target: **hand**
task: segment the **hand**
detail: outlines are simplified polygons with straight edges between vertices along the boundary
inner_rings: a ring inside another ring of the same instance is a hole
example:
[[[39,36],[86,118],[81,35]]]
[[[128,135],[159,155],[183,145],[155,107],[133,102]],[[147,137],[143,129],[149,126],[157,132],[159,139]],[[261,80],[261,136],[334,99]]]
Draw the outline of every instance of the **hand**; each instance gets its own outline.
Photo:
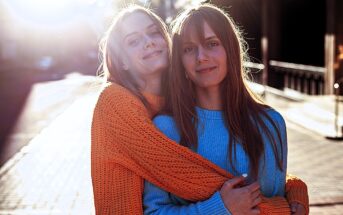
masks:
[[[260,210],[256,207],[261,201],[260,192],[259,187],[260,189],[259,183],[255,182],[249,185],[241,187],[236,186],[244,183],[244,176],[239,176],[241,177],[236,177],[225,182],[220,190],[220,194],[225,206],[233,215],[238,214],[250,215],[251,214],[260,214]]]
[[[291,210],[291,214],[294,215],[304,215],[306,214],[306,210],[305,207],[297,202],[292,202],[290,205]]]

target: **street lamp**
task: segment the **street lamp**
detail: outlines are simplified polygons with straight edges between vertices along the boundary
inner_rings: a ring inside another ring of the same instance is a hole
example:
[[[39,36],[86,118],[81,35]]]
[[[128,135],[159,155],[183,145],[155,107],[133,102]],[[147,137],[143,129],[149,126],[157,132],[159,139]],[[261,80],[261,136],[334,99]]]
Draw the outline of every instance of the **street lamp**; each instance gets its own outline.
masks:
[[[339,125],[338,120],[339,122],[339,93],[340,83],[342,83],[343,79],[341,78],[337,80],[338,81],[334,84],[335,100],[335,109],[334,107],[335,115],[335,135],[331,136],[326,136],[327,139],[336,140],[343,140],[343,127]]]

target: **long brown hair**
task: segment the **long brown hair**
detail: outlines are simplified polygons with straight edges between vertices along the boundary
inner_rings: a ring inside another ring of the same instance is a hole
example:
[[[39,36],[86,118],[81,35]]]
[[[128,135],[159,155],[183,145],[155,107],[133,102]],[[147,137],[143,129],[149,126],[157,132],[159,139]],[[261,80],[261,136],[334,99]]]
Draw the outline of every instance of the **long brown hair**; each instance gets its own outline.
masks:
[[[265,111],[268,107],[251,91],[247,85],[247,76],[242,62],[247,59],[245,49],[246,45],[232,19],[224,12],[220,9],[210,4],[204,4],[195,8],[187,10],[179,15],[172,24],[172,54],[171,69],[163,78],[163,92],[166,98],[165,111],[173,116],[181,136],[181,144],[188,147],[197,146],[198,141],[197,136],[197,127],[198,121],[195,108],[196,104],[194,85],[185,77],[185,69],[182,62],[182,40],[190,34],[190,31],[195,30],[196,33],[203,38],[203,26],[205,21],[210,26],[222,43],[227,53],[227,65],[228,73],[221,85],[221,93],[223,108],[222,112],[226,126],[230,135],[228,151],[229,157],[229,162],[232,162],[232,152],[236,150],[236,144],[242,144],[243,148],[247,154],[250,160],[250,173],[255,180],[258,176],[259,160],[264,151],[264,146],[261,134],[259,128],[265,133],[272,143],[274,152],[278,167],[282,170],[282,157],[279,156],[276,141],[263,119],[267,119],[276,131],[279,140],[283,145],[280,133],[275,123]],[[282,156],[282,146],[280,148]]]
[[[142,13],[150,17],[153,22],[158,26],[160,31],[168,45],[168,50],[172,49],[171,48],[171,42],[166,26],[159,16],[158,16],[150,10],[141,6],[132,4],[127,7],[122,9],[113,19],[112,23],[103,37],[100,43],[100,48],[101,58],[102,62],[99,69],[100,74],[99,75],[104,77],[106,82],[113,82],[119,84],[127,89],[141,100],[148,109],[150,107],[147,101],[142,94],[141,90],[138,84],[133,75],[135,71],[124,70],[122,65],[123,65],[122,53],[126,50],[122,46],[121,29],[124,24],[125,26],[125,19],[130,16],[137,13]]]

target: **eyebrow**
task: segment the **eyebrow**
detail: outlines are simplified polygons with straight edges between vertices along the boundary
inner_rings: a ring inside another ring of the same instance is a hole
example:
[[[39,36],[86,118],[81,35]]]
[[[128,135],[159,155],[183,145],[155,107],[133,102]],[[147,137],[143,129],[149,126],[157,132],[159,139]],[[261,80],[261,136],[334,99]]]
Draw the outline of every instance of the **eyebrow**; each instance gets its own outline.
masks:
[[[215,35],[211,36],[203,39],[206,40],[204,41],[213,39],[217,39],[219,38]]]
[[[203,39],[202,41],[206,41],[214,39],[220,39],[215,35],[208,37]],[[185,41],[183,41],[184,46],[185,45],[191,44],[195,43],[189,40]]]
[[[129,37],[133,35],[138,34],[138,32],[133,32],[128,34],[124,37],[124,41],[125,40]],[[157,27],[155,23],[152,23],[152,24],[146,27],[146,29],[150,29],[154,27]]]

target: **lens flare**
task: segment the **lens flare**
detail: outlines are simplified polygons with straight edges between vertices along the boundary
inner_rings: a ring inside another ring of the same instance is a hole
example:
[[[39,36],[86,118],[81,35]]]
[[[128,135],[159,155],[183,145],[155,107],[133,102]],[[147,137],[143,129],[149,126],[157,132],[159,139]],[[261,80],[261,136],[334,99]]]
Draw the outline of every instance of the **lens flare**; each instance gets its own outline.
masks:
[[[10,1],[4,1],[5,5],[13,16],[22,21],[38,26],[55,27],[60,25],[64,25],[74,21],[79,15],[81,10],[83,1],[77,0],[46,0],[12,0]]]

